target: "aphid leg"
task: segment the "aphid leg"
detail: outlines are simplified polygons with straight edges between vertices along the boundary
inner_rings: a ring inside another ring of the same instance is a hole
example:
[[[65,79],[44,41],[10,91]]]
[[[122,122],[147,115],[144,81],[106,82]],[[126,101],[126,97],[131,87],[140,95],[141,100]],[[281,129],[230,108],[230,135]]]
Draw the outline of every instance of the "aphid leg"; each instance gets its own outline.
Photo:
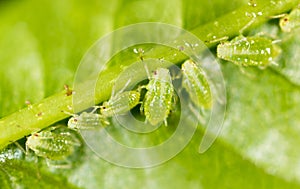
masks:
[[[116,95],[121,93],[125,91],[125,90],[128,86],[131,81],[131,77],[125,84],[123,88],[121,90],[120,89]],[[113,89],[112,96],[112,97],[116,96],[114,95],[115,91]]]
[[[277,40],[273,40],[272,43],[273,44],[281,43],[283,41],[280,39],[275,39]]]
[[[276,67],[279,67],[279,64],[277,62],[273,61],[271,61],[270,64]]]
[[[141,102],[140,111],[141,114],[144,115],[144,107],[143,106],[144,102]]]
[[[62,161],[54,160],[46,159],[46,163],[48,167],[50,167],[58,169],[68,169],[72,168],[72,166],[70,162],[66,160]],[[61,164],[57,164],[59,163],[61,162]]]
[[[164,120],[164,125],[167,127],[168,126],[167,119],[166,117]]]
[[[205,119],[202,117],[200,112],[198,111],[197,110],[193,105],[192,103],[189,103],[189,107],[192,112],[198,121],[202,124],[206,123],[205,122]]]
[[[239,68],[242,74],[243,74],[252,79],[254,79],[256,76],[252,74],[251,74],[248,72],[246,70],[243,66],[239,66]]]

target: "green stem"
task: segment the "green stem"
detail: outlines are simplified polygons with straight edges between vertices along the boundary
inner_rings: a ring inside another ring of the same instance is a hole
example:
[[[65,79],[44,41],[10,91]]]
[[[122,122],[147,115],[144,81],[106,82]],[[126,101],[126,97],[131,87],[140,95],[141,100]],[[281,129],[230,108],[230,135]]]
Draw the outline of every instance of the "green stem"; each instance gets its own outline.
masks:
[[[66,91],[63,91],[47,98],[36,104],[29,106],[3,118],[0,121],[0,149],[3,148],[10,143],[34,132],[44,128],[60,120],[67,118],[69,116],[61,111],[72,111],[72,95],[68,96]],[[247,30],[268,20],[272,16],[288,11],[297,5],[300,1],[288,0],[275,0],[271,1],[261,0],[256,0],[256,6],[246,5],[232,12],[217,19],[213,22],[203,25],[191,30],[200,40],[205,41],[208,47],[212,47],[216,45],[216,43],[210,43],[212,40],[226,36],[231,37],[238,34],[241,29],[253,20],[253,14],[257,17]],[[114,66],[109,67],[109,69],[100,76],[101,84],[97,83],[95,102],[99,103],[109,98],[112,85],[109,81],[114,79],[123,71],[119,64],[114,64]],[[163,57],[167,60],[179,64],[187,58],[185,55],[181,54],[175,57],[173,55],[175,51],[165,51],[158,47],[153,49],[148,55],[150,57]],[[129,65],[137,60],[133,58],[126,60],[122,60],[122,67]],[[82,85],[83,87],[78,90],[83,92],[90,85]],[[89,107],[82,107],[83,110]],[[83,95],[81,99],[85,99]],[[185,36],[180,37],[184,38]]]

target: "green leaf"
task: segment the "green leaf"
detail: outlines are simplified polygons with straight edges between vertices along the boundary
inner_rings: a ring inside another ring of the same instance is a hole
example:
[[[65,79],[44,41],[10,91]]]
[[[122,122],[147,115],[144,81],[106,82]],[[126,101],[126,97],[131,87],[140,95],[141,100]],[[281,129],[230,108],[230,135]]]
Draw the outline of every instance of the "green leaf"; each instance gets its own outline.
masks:
[[[17,147],[6,148],[0,155],[0,182],[1,188],[122,188],[279,188],[300,188],[300,178],[299,167],[300,151],[297,147],[299,140],[299,113],[300,97],[298,60],[299,40],[298,34],[282,42],[283,54],[279,61],[280,68],[248,69],[243,74],[239,68],[231,63],[221,62],[227,90],[227,113],[221,136],[204,155],[197,152],[203,133],[203,128],[198,129],[189,145],[179,154],[162,165],[145,169],[133,169],[121,167],[111,164],[100,158],[85,145],[74,162],[75,166],[70,169],[54,169],[46,165],[44,158],[38,163],[26,157]],[[71,103],[71,98],[65,97],[65,92],[60,92],[65,84],[71,84],[80,60],[89,47],[101,36],[119,27],[140,22],[158,21],[176,25],[190,30],[202,40],[208,40],[210,36],[203,35],[210,32],[221,37],[237,35],[240,28],[252,18],[243,17],[241,12],[250,9],[255,11],[255,7],[248,7],[247,2],[235,0],[229,2],[224,0],[202,1],[189,0],[185,1],[136,1],[94,1],[88,2],[54,0],[46,2],[42,1],[30,0],[26,1],[0,1],[0,76],[1,80],[0,93],[0,116],[5,116],[25,106],[24,102],[29,99],[33,104],[48,96],[54,95],[41,102],[50,105],[42,108],[49,111],[49,120],[35,123],[37,112],[29,114],[25,109],[0,120],[1,140],[3,140],[3,133],[19,138],[30,133],[33,126],[41,129],[67,116],[59,112]],[[154,133],[146,139],[142,136],[131,137],[116,125],[108,128],[115,138],[134,145],[159,143],[173,133],[174,129],[171,124],[161,133]],[[285,0],[275,5],[279,8],[272,10],[267,6],[263,8],[268,15],[279,10],[286,11],[296,5],[298,1]],[[12,123],[16,117],[22,122],[21,129]],[[256,0],[257,7],[261,8],[261,3],[271,3],[268,1]],[[267,18],[259,17],[257,23],[263,23]],[[110,73],[117,73],[113,66]],[[33,109],[37,109],[39,104],[35,104]],[[128,62],[133,58],[128,55]],[[24,128],[28,129],[25,133]]]
[[[299,50],[300,52],[300,42],[299,29],[286,34],[286,33],[281,34],[282,41],[280,45],[281,45],[282,49],[282,56],[280,57],[279,64],[278,66],[275,66],[275,69],[281,73],[283,75],[290,81],[295,84],[299,86],[300,84],[300,67],[298,63],[298,61],[300,57]]]

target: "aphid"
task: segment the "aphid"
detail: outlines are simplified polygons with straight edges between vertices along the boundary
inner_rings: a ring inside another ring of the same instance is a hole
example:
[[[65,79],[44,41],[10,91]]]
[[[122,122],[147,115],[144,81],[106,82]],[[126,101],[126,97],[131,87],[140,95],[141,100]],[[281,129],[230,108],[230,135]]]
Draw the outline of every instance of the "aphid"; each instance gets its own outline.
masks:
[[[57,127],[51,127],[51,128],[44,130],[40,132],[33,133],[32,135],[27,138],[26,145],[26,150],[31,149],[37,156],[41,157],[46,158],[48,165],[51,161],[60,160],[64,160],[68,157],[74,153],[76,147],[79,147],[81,144],[79,140],[75,135],[75,134],[67,130],[63,129],[57,129]]]
[[[202,107],[206,109],[211,108],[212,104],[212,97],[210,87],[205,75],[205,72],[191,60],[186,60],[182,65],[182,70],[183,76],[182,81],[182,85],[186,90],[190,96],[193,103],[199,107]]]
[[[172,106],[174,95],[174,89],[172,83],[171,76],[168,69],[162,68],[158,68],[158,69],[154,71],[152,77],[151,77],[149,82],[146,86],[147,92],[146,92],[142,108],[143,108],[146,119],[146,122],[148,122],[153,125],[156,125],[164,121],[165,125],[167,125],[167,118],[170,112]]]
[[[100,112],[102,116],[107,117],[111,117],[114,115],[118,115],[123,114],[129,111],[133,108],[140,103],[140,89],[136,90],[138,91],[127,91],[121,92],[115,95],[110,99],[108,101],[104,102],[102,106],[97,106],[100,108]]]
[[[281,28],[283,32],[290,32],[295,29],[299,27],[300,27],[300,8],[298,7],[294,9],[290,12],[291,13],[285,15],[281,18],[279,22],[280,28]]]
[[[245,37],[241,35],[232,40],[221,43],[217,46],[217,56],[222,59],[229,61],[241,66],[253,66],[266,67],[271,63],[276,64],[274,60],[281,52],[281,48],[271,40],[265,37],[258,36]]]
[[[92,112],[84,112],[79,115],[75,114],[71,114],[67,112],[64,113],[74,116],[70,118],[68,122],[68,126],[70,129],[77,130],[94,129],[98,127],[104,127],[105,125],[109,125],[109,123],[105,118],[105,117],[98,113],[95,113],[95,111],[99,108],[97,107],[96,106]]]

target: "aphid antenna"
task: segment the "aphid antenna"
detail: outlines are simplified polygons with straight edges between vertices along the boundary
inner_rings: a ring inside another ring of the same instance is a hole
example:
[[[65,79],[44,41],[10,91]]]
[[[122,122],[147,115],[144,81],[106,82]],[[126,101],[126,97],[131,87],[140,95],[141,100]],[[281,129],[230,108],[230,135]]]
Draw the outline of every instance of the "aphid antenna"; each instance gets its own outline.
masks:
[[[93,110],[89,113],[95,113],[97,109],[100,109],[104,106],[93,106]]]
[[[66,114],[74,117],[78,116],[79,115],[75,114],[62,110],[60,111]]]
[[[12,142],[26,155],[28,154],[28,150],[26,145],[26,150],[16,141]]]
[[[281,18],[289,14],[284,13],[282,14],[277,15],[269,16],[270,19],[274,19]]]
[[[150,79],[151,78],[149,70],[147,65],[143,62],[142,62],[144,66],[148,79]]]
[[[124,87],[119,90],[116,94],[116,95],[122,93],[124,90],[125,92],[126,87],[127,88],[131,81],[131,78],[129,79],[128,80],[125,84]],[[112,93],[111,97],[113,98],[115,95],[115,89],[114,87]]]
[[[245,30],[248,28],[255,22],[256,18],[256,15],[253,11],[252,13],[252,19],[243,27],[239,30],[239,32],[242,36],[244,31]]]
[[[227,41],[229,38],[228,36],[224,36],[222,37],[210,40],[204,41],[207,43],[214,43]]]

